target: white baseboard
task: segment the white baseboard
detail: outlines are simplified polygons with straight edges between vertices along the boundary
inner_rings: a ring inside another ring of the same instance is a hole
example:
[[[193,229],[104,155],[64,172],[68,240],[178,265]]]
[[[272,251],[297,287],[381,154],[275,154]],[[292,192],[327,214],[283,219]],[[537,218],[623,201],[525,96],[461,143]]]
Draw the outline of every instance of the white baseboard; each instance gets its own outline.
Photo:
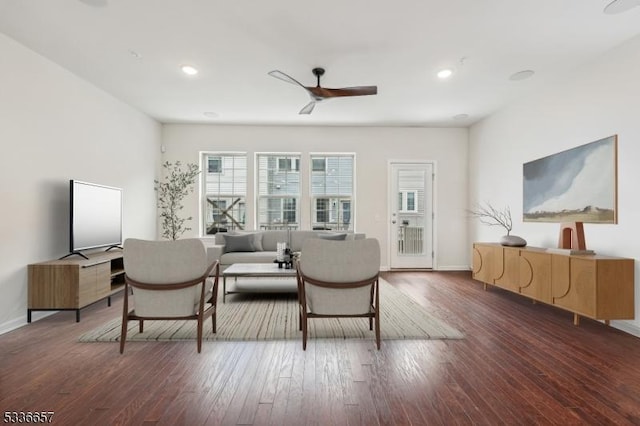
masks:
[[[434,271],[469,271],[472,269],[468,266],[463,266],[465,265],[458,266],[454,265],[451,265],[447,266],[439,266],[435,268],[431,269]],[[381,272],[387,272],[392,270],[390,267],[386,266],[382,266],[380,269]],[[414,269],[412,269],[418,271],[423,269]],[[407,271],[413,270],[409,268],[408,267]],[[404,269],[398,269],[398,271],[402,271]],[[427,271],[430,269],[425,269],[423,270]]]
[[[29,324],[27,321],[27,317],[26,315],[6,322],[0,325],[0,335],[7,333]],[[44,311],[42,312],[32,312],[32,322],[37,321],[55,314],[59,311]]]
[[[611,326],[625,332],[640,338],[640,327],[634,325],[627,321],[611,321]]]
[[[20,317],[22,318],[17,318],[9,321],[2,324],[0,324],[0,335],[3,334],[7,333],[23,326],[27,324],[26,319],[26,317]]]
[[[468,271],[472,269],[468,266],[464,265],[450,265],[446,266],[438,266],[437,271]]]

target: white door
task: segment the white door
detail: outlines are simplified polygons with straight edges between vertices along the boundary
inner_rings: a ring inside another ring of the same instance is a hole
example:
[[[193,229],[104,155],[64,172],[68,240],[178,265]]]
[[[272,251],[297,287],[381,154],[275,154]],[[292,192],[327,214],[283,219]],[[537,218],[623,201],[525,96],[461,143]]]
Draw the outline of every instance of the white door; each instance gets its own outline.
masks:
[[[390,203],[390,268],[433,268],[433,163],[403,162],[393,162],[389,163],[390,192],[389,197]]]

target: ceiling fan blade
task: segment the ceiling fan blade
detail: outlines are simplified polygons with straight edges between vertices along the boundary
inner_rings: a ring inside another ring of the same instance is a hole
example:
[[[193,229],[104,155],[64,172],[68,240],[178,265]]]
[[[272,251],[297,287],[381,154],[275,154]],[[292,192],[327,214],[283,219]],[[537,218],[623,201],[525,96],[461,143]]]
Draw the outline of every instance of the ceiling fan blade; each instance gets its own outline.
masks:
[[[310,102],[304,107],[300,110],[299,114],[310,114],[313,110],[317,101],[313,100]]]
[[[333,89],[320,87],[306,87],[307,90],[317,97],[323,98],[338,97],[355,96],[377,95],[377,86],[358,86],[356,87],[350,87]]]
[[[307,90],[307,87],[306,87],[302,84],[290,76],[278,70],[274,70],[267,73],[270,75],[276,78],[289,83],[292,84],[300,86]]]
[[[640,1],[636,0],[614,0],[606,6],[604,10],[604,14],[616,14],[623,13],[635,7],[640,5]]]

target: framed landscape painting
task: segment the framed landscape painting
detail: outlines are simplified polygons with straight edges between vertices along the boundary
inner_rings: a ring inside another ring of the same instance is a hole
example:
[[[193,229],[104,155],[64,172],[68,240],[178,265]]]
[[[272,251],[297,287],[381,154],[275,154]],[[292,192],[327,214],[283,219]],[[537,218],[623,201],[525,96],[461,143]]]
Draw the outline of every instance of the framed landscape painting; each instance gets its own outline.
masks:
[[[523,220],[527,222],[574,222],[597,223],[617,223],[617,134],[606,138],[523,164]]]

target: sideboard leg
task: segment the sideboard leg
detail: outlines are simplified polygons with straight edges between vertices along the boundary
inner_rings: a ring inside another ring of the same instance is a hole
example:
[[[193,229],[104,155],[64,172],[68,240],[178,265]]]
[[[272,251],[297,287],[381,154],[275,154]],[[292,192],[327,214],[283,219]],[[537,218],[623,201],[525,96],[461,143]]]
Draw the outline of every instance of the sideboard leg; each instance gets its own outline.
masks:
[[[574,314],[574,318],[573,322],[575,326],[579,326],[580,321],[580,317],[579,314],[575,313]]]
[[[488,284],[487,283],[483,283],[483,290],[485,290],[485,292],[488,288]]]
[[[608,326],[610,325],[610,319],[609,321],[608,319],[604,321],[604,324]]]

